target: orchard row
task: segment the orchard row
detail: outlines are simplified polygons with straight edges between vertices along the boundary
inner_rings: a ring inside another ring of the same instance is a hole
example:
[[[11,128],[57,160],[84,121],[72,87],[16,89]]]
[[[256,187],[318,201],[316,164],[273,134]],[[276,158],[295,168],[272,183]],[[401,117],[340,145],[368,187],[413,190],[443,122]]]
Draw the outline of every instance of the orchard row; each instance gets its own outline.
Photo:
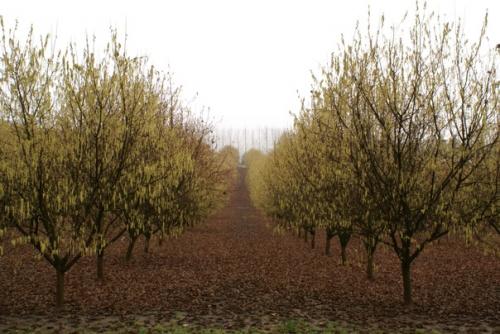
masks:
[[[238,153],[233,147],[215,152],[211,126],[193,115],[180,99],[180,89],[171,85],[171,78],[149,66],[145,58],[129,57],[114,35],[103,52],[96,55],[91,44],[82,49],[73,44],[63,51],[55,52],[49,48],[50,38],[36,39],[32,31],[22,42],[16,37],[16,30],[4,30],[0,46],[0,229],[4,241],[13,245],[30,244],[54,269],[57,275],[56,304],[62,307],[64,299],[64,276],[83,256],[96,256],[97,279],[104,279],[104,259],[106,248],[124,235],[130,241],[126,258],[130,259],[135,242],[141,236],[145,237],[146,251],[151,237],[164,238],[177,235],[188,227],[201,221],[224,203],[228,188],[235,178]]]
[[[486,19],[478,41],[467,41],[459,24],[441,23],[437,17],[425,14],[425,10],[418,10],[411,25],[403,23],[398,30],[385,28],[382,20],[377,30],[357,31],[352,42],[343,41],[338,50],[332,54],[331,61],[314,81],[310,107],[304,107],[296,117],[293,129],[281,137],[272,151],[266,154],[254,150],[245,154],[244,161],[249,167],[248,182],[253,202],[281,226],[313,238],[318,229],[324,231],[327,240],[325,252],[329,255],[331,238],[338,236],[342,251],[342,263],[346,262],[345,250],[353,234],[361,239],[366,250],[366,271],[369,279],[374,279],[374,254],[379,244],[384,243],[394,251],[400,261],[405,304],[412,303],[411,267],[414,261],[431,243],[450,233],[472,240],[497,240],[500,232],[499,207],[500,145],[499,141],[500,117],[500,84],[497,77],[495,60],[500,50],[488,50],[485,46]],[[498,251],[498,244],[490,244],[490,250]]]

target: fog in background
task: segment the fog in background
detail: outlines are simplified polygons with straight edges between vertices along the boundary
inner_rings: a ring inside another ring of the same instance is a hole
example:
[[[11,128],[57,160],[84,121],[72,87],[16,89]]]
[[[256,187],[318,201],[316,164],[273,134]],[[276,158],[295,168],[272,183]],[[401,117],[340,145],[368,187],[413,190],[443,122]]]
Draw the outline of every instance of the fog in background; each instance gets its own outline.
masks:
[[[377,22],[381,14],[385,15],[387,25],[398,26],[405,12],[413,13],[416,1],[334,1],[330,0],[278,1],[255,0],[251,1],[196,1],[192,0],[158,1],[147,0],[139,1],[43,1],[14,0],[0,2],[0,10],[7,27],[12,27],[18,20],[20,33],[25,33],[32,24],[36,35],[45,34],[57,35],[56,45],[61,48],[71,41],[83,46],[86,36],[95,36],[97,48],[103,48],[110,37],[110,28],[116,28],[121,38],[126,41],[129,54],[147,55],[156,68],[173,74],[175,83],[183,86],[183,97],[195,112],[201,112],[216,125],[216,146],[231,144],[243,151],[253,146],[267,151],[283,129],[291,126],[294,118],[289,114],[300,110],[301,98],[307,98],[312,84],[311,73],[319,73],[321,66],[328,63],[329,55],[338,47],[342,33],[349,41],[358,20],[362,29],[366,26],[368,9],[370,7],[373,22]],[[489,11],[488,43],[492,46],[500,42],[500,16],[500,1],[486,1],[444,0],[440,1],[428,1],[427,7],[450,21],[463,17],[465,33],[471,38],[478,38],[485,12]]]

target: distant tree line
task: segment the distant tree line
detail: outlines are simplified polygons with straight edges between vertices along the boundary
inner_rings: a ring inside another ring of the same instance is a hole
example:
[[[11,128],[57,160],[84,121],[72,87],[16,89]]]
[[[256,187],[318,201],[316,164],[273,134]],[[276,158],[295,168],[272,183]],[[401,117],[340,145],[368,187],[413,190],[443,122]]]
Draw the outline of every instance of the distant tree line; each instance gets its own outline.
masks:
[[[216,147],[220,147],[231,146],[237,148],[241,156],[247,151],[251,149],[256,149],[265,152],[272,150],[280,137],[284,133],[287,128],[267,127],[262,127],[260,128],[216,128],[214,134]]]

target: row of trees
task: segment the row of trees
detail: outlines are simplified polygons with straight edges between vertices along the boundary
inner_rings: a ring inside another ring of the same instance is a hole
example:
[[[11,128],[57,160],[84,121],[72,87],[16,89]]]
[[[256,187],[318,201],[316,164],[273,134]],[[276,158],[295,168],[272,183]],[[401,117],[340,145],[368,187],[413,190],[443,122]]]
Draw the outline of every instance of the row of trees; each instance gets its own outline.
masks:
[[[234,178],[238,155],[236,149],[228,148],[216,153],[213,143],[211,126],[191,114],[180,101],[180,89],[173,86],[169,77],[148,66],[146,58],[130,57],[117,40],[115,33],[102,54],[96,56],[88,42],[81,53],[74,44],[60,52],[49,51],[49,37],[36,41],[32,30],[23,42],[17,38],[15,29],[6,31],[2,22],[0,74],[0,222],[12,244],[30,244],[57,272],[56,305],[62,306],[64,298],[64,274],[84,256],[96,255],[97,279],[104,279],[104,258],[106,249],[115,241],[127,235],[130,242],[126,257],[130,259],[137,239],[143,235],[147,251],[150,239],[157,236],[160,240],[181,233],[185,228],[197,223],[223,204],[227,190]]]
[[[405,304],[412,303],[411,280],[411,265],[428,245],[452,231],[469,237],[499,232],[500,119],[499,86],[496,75],[495,51],[485,52],[484,45],[487,17],[478,40],[474,43],[465,39],[460,24],[441,23],[438,18],[418,9],[407,35],[400,36],[394,27],[386,35],[382,17],[380,27],[374,32],[369,26],[366,34],[357,31],[352,42],[343,41],[319,79],[315,79],[310,108],[302,108],[291,131],[283,135],[273,151],[266,155],[256,151],[248,152],[244,158],[249,167],[248,182],[253,202],[284,227],[313,238],[318,228],[325,231],[327,241],[325,253],[330,254],[330,240],[338,235],[342,251],[342,263],[346,262],[345,249],[352,235],[358,235],[366,248],[367,278],[374,279],[374,254],[380,242],[389,245],[400,260]]]

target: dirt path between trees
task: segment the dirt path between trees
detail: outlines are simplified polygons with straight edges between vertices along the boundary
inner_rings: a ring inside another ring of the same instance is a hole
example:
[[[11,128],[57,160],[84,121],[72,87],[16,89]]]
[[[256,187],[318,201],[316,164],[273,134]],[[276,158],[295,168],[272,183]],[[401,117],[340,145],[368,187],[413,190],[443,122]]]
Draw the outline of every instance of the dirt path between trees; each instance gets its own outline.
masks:
[[[77,331],[83,327],[93,330],[112,329],[127,322],[166,323],[173,318],[182,323],[233,329],[250,327],[267,328],[280,321],[300,318],[318,325],[334,322],[375,329],[433,328],[446,332],[469,331],[476,332],[500,332],[500,261],[458,241],[445,239],[425,250],[414,266],[413,274],[415,306],[408,308],[401,306],[402,292],[399,264],[391,250],[383,247],[376,254],[376,282],[365,279],[362,248],[356,239],[350,244],[348,252],[349,265],[341,267],[339,257],[340,251],[336,240],[331,257],[323,256],[324,238],[319,235],[315,250],[291,234],[275,234],[271,223],[252,206],[244,182],[245,170],[240,168],[240,176],[227,206],[207,222],[195,227],[177,238],[165,241],[161,247],[155,244],[150,254],[144,254],[139,243],[130,264],[125,262],[126,239],[118,242],[105,254],[105,283],[95,282],[94,258],[83,258],[66,276],[66,307],[62,314],[55,313],[53,300],[55,273],[44,261],[35,259],[30,248],[7,248],[5,256],[0,258],[0,332],[28,326],[45,328],[49,331]]]

